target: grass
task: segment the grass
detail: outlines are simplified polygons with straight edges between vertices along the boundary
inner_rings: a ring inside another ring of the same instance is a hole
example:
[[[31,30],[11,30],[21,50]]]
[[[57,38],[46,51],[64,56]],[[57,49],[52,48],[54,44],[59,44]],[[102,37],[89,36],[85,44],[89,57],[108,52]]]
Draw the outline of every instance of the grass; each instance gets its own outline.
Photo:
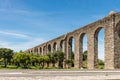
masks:
[[[3,65],[1,66],[0,64],[0,70],[9,69],[31,69],[35,70],[44,69],[59,69],[55,67],[46,67],[42,68],[41,66],[30,66],[26,68],[22,67],[18,67],[14,65],[7,65],[6,69]]]
[[[22,67],[18,67],[15,65],[7,65],[7,67],[6,68],[2,65],[0,65],[0,70],[2,69],[27,69],[40,70],[44,69],[42,70],[47,69],[59,70],[57,69],[62,70],[80,70],[78,69],[74,69],[76,68],[72,67],[68,69],[64,68],[66,69],[60,69],[56,67],[47,67],[41,68],[43,67],[36,65],[38,66],[30,66],[26,68]],[[83,64],[83,69],[87,69],[87,61],[84,61]],[[104,69],[104,65],[100,65],[99,64],[98,69]]]
[[[98,69],[104,69],[104,65],[98,65]]]

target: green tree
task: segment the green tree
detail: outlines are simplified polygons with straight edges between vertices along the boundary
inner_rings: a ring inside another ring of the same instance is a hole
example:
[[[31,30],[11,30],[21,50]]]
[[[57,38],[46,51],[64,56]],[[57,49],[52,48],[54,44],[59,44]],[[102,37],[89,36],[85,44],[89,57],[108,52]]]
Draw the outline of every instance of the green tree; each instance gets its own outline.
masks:
[[[0,58],[3,58],[4,67],[7,67],[7,64],[10,63],[10,62],[13,57],[13,53],[14,55],[13,50],[6,48],[0,48]]]
[[[71,60],[70,59],[66,59],[65,63],[69,66],[67,67],[70,68],[71,64]]]
[[[86,61],[87,59],[87,51],[84,51],[83,56],[83,61]]]
[[[100,59],[98,59],[98,67],[99,69],[103,69],[104,67],[104,61]]]
[[[49,56],[45,55],[47,56],[44,56],[44,62],[47,63],[47,67],[49,67],[50,60]]]
[[[35,65],[38,61],[38,60],[37,56],[33,55],[30,56],[30,61],[32,64],[32,66],[36,66]]]
[[[58,59],[58,66],[59,68],[63,68],[64,55],[65,54],[61,51],[57,51]]]
[[[81,67],[86,68],[87,68],[87,51],[88,50],[84,51],[83,55],[82,53],[83,57],[83,66]]]
[[[44,67],[42,64],[44,60],[43,57],[39,56],[37,57],[39,65],[40,67],[40,65]]]
[[[24,52],[20,53],[17,53],[14,57],[14,62],[18,64],[16,65],[19,66],[19,65],[25,68],[27,68],[29,63],[30,63],[30,55],[26,53],[22,53]]]
[[[56,62],[57,64],[58,58],[58,54],[59,53],[55,52],[51,54],[51,62],[53,67],[55,67]]]

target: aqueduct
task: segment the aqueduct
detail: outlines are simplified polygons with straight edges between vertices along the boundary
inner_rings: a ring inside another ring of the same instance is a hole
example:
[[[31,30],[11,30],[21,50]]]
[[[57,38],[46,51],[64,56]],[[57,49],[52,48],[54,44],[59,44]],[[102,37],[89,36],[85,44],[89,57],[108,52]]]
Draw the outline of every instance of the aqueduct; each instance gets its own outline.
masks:
[[[109,15],[102,19],[90,24],[83,27],[79,29],[73,31],[61,36],[49,41],[39,45],[33,48],[26,50],[26,52],[31,53],[35,53],[41,55],[45,55],[50,52],[54,52],[55,51],[60,50],[64,52],[66,56],[64,57],[67,59],[71,59],[72,49],[72,39],[74,39],[74,67],[77,68],[81,68],[82,66],[82,62],[83,44],[83,39],[84,35],[87,35],[87,39],[88,55],[88,61],[87,63],[88,69],[95,69],[97,67],[98,51],[98,34],[101,29],[104,28],[104,36],[105,43],[104,41],[105,47],[104,49],[105,53],[105,69],[120,69],[120,13],[117,13],[111,12]]]

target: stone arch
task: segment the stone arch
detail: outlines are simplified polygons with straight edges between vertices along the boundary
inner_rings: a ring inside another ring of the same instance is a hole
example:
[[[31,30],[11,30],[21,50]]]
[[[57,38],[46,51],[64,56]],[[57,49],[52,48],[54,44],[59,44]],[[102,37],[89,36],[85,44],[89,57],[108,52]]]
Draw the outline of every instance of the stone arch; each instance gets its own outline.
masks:
[[[82,33],[81,32],[80,37],[79,39],[81,43],[83,42],[83,38],[86,34],[87,33]]]
[[[49,43],[48,48],[48,53],[52,52],[51,51],[51,45]]]
[[[26,52],[31,53],[31,51],[29,50]]]
[[[42,55],[42,47],[39,48],[40,56]]]
[[[43,55],[46,55],[46,46],[43,46]]]
[[[53,52],[57,51],[58,49],[57,43],[55,42],[54,41],[53,48]]]
[[[80,40],[79,44],[79,48],[80,54],[79,53],[80,57],[80,63],[81,61],[80,67],[85,68],[89,67],[88,66],[88,50],[84,51],[83,47],[85,47],[87,48],[88,43],[87,45],[88,41],[88,37],[86,33],[81,33],[79,37],[79,42]],[[84,40],[85,36],[87,40],[86,39],[86,44],[85,46]]]
[[[30,53],[33,53],[33,50],[30,50]]]
[[[40,55],[39,47],[35,47],[37,48],[36,54],[37,52],[37,55]]]
[[[65,52],[65,42],[66,41],[62,40],[60,42],[60,50],[63,52]]]
[[[95,49],[94,58],[94,64],[95,68],[98,68],[98,65],[99,53],[100,55],[99,50],[101,48],[97,48],[99,47],[98,40],[99,42],[98,36],[99,38],[99,34],[102,29],[105,30],[105,29],[103,28],[105,27],[99,27],[95,30],[94,35],[94,51]],[[103,53],[104,57],[104,61],[105,59],[105,53]],[[104,30],[104,35],[105,33],[105,32]],[[104,42],[105,44],[105,39]],[[101,53],[101,55],[102,55],[102,54]]]

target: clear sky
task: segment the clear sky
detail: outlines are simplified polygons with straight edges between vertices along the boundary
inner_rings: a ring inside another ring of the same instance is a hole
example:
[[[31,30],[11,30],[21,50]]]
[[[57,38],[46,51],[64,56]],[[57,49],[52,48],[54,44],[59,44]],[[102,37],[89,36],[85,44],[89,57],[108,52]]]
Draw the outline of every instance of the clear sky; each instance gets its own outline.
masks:
[[[120,0],[0,0],[0,47],[6,47],[16,50],[14,51],[25,50],[32,47],[33,47],[46,41],[50,40],[63,34],[65,34],[76,29],[93,22],[108,15],[110,11],[120,12]]]

